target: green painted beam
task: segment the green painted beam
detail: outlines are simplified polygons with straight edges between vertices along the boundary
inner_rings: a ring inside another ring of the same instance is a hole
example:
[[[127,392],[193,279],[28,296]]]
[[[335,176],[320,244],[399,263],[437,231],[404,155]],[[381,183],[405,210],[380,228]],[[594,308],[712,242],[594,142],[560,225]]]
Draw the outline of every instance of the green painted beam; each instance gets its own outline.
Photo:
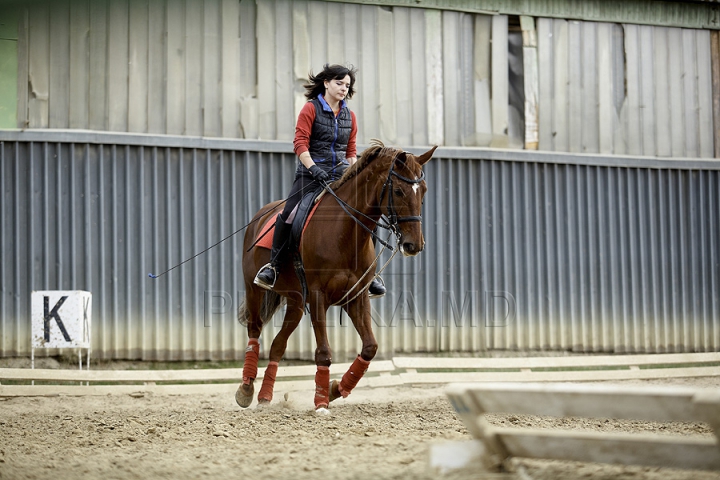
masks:
[[[413,7],[474,13],[520,15],[602,22],[681,27],[687,28],[720,30],[720,3],[713,1],[698,2],[690,1],[628,0],[458,0],[325,0],[343,3],[367,4],[385,7]]]
[[[0,128],[17,128],[17,100],[18,64],[17,41],[18,36],[17,27],[19,15],[18,7],[6,5],[0,7]]]

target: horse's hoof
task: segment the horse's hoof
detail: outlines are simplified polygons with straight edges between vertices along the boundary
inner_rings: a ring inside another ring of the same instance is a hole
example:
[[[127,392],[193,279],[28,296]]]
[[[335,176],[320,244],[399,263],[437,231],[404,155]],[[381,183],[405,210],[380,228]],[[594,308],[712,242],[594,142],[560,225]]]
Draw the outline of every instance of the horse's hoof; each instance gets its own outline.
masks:
[[[339,383],[337,380],[333,380],[331,383],[329,391],[329,401],[331,402],[337,399],[342,397],[342,395],[339,390]]]
[[[325,416],[330,415],[330,413],[329,409],[324,407],[320,407],[315,410],[315,413],[318,415]]]
[[[263,399],[259,399],[257,404],[256,409],[261,410],[267,407],[269,407],[271,402],[267,400]]]
[[[241,384],[237,391],[236,390],[235,398],[238,405],[243,408],[247,408],[252,402],[254,395],[254,389],[253,382],[249,384]]]

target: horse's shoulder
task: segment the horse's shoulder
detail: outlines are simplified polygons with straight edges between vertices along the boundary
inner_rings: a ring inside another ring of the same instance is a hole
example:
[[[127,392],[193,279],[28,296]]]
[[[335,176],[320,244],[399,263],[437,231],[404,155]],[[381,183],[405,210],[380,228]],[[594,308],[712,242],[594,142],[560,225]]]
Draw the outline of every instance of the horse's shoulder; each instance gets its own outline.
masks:
[[[248,232],[256,232],[265,225],[269,217],[276,215],[282,211],[282,201],[274,201],[263,206],[255,213],[251,221],[248,225],[250,228]],[[256,234],[255,233],[251,233],[251,236]]]
[[[259,218],[266,215],[271,212],[277,209],[283,202],[282,200],[276,200],[265,205],[259,209],[256,213],[254,217]]]

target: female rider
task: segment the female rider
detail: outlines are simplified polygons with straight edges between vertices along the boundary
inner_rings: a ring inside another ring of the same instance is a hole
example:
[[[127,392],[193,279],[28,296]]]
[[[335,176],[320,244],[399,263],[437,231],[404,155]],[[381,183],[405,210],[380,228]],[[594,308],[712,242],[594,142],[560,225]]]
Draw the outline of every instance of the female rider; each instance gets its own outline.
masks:
[[[270,263],[263,266],[254,279],[254,283],[263,288],[272,289],[276,280],[279,266],[283,263],[283,251],[288,239],[296,207],[304,193],[315,189],[319,183],[331,182],[340,178],[347,167],[356,161],[356,145],[357,123],[355,114],[348,108],[346,100],[353,97],[356,71],[353,67],[326,64],[321,72],[316,75],[310,73],[305,95],[308,99],[298,117],[294,141],[294,151],[299,158],[294,181],[282,212],[277,216],[273,238]],[[380,278],[374,278],[368,289],[371,297],[377,297],[385,294],[386,290]]]

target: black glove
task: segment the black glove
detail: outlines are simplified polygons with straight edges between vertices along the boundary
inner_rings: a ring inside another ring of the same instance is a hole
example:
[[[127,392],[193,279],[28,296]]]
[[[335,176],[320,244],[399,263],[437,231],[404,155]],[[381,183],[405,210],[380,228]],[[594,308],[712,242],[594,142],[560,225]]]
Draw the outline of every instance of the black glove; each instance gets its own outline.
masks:
[[[317,181],[322,184],[327,182],[330,178],[329,174],[316,165],[312,165],[309,170],[315,181]]]

